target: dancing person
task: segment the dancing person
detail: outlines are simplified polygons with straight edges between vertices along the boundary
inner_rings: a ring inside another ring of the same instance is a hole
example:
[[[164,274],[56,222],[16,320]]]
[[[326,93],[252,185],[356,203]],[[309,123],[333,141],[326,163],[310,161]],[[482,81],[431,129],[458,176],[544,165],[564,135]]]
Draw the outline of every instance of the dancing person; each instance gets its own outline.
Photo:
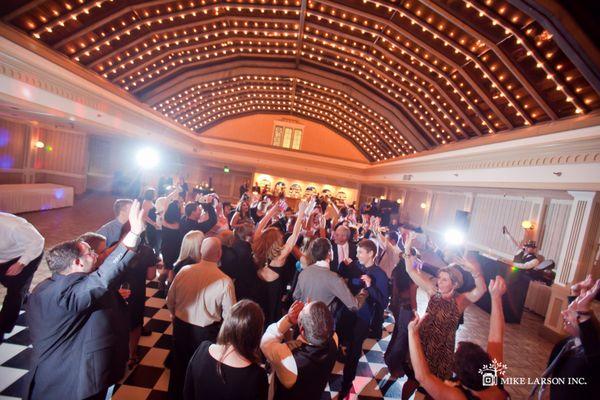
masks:
[[[0,212],[0,283],[8,289],[0,311],[0,344],[4,339],[4,335],[12,331],[18,318],[19,312],[32,281],[33,276],[41,261],[43,254],[45,240],[35,227],[23,218],[7,213]]]
[[[344,367],[339,399],[343,399],[349,395],[355,377],[359,359],[362,353],[362,346],[364,341],[368,336],[372,320],[388,305],[388,278],[384,271],[374,263],[377,255],[377,246],[371,239],[363,239],[358,243],[357,258],[360,263],[357,267],[362,274],[357,278],[350,279],[349,284],[360,287],[368,296],[356,313],[347,312],[346,317],[351,323],[346,322],[339,324],[345,329],[352,330],[345,337],[349,338],[350,343],[348,349],[346,362]],[[341,269],[349,267],[341,265]]]
[[[433,373],[442,380],[451,378],[456,331],[462,314],[467,306],[479,300],[486,291],[486,285],[478,264],[469,261],[463,258],[458,258],[459,264],[452,264],[438,270],[436,285],[431,281],[428,275],[416,267],[417,263],[416,257],[412,252],[408,252],[404,255],[407,270],[412,280],[430,296],[427,308],[427,315],[420,325],[420,335],[424,338],[423,342],[424,352],[429,366]],[[463,285],[463,278],[458,265],[470,272],[475,282],[475,288],[468,292],[458,294],[457,289]],[[415,233],[411,231],[405,247],[410,250]]]
[[[600,279],[595,281],[588,275],[584,281],[574,284],[571,288],[572,300],[566,310],[562,310],[563,328],[569,336],[555,345],[548,360],[548,365],[541,378],[561,380],[575,377],[579,383],[582,379],[586,384],[546,385],[535,385],[529,398],[542,399],[548,398],[552,400],[587,399],[596,398],[600,390],[600,382],[598,378],[600,374],[600,324],[592,309],[591,304],[600,291]]]
[[[191,358],[187,368],[183,390],[183,399],[188,400],[266,400],[268,393],[267,373],[260,365],[261,359],[259,348],[264,321],[264,316],[260,307],[255,302],[245,299],[235,304],[224,319],[217,336],[216,345],[207,340],[202,342]]]
[[[515,255],[513,259],[513,266],[520,269],[529,270],[534,268],[539,265],[540,261],[538,255],[536,254],[537,250],[537,246],[535,241],[531,240],[525,241],[521,244],[518,243],[505,226],[503,226],[503,233],[513,244],[518,251]]]
[[[332,271],[337,272],[342,268],[341,264],[349,265],[352,261],[356,260],[357,250],[357,245],[351,238],[351,233],[350,228],[344,225],[338,225],[335,230],[333,236],[334,245],[333,246],[333,255],[330,266]]]
[[[173,271],[175,275],[185,266],[197,263],[201,261],[201,246],[205,236],[202,231],[191,230],[183,238],[178,258],[173,265]]]
[[[506,290],[506,285],[502,277],[498,276],[491,280],[489,287],[492,303],[490,318],[490,327],[488,337],[487,351],[472,342],[459,342],[456,351],[453,355],[453,371],[456,377],[455,381],[444,381],[431,372],[420,340],[421,332],[420,326],[427,317],[421,318],[415,311],[415,318],[408,324],[410,356],[416,378],[420,384],[433,399],[456,400],[475,400],[480,399],[501,400],[510,399],[509,395],[500,383],[489,386],[485,386],[480,372],[485,366],[503,362],[504,328],[504,316],[502,306],[502,297]]]
[[[115,218],[99,228],[96,232],[106,238],[106,246],[110,247],[119,240],[122,227],[128,220],[129,212],[132,202],[130,199],[117,199],[113,205],[113,209]]]
[[[135,249],[144,230],[143,212],[137,200],[131,204],[129,220],[131,227],[130,232],[98,269],[94,271],[96,256],[87,243],[75,240],[60,243],[48,251],[47,260],[52,276],[37,285],[27,301],[26,313],[33,350],[29,385],[25,394],[26,399],[104,399],[110,386],[119,381],[125,372],[128,355],[128,335],[127,322],[123,323],[120,311],[113,302],[114,285],[135,253],[130,249]]]
[[[274,371],[273,388],[274,395],[272,398],[278,400],[320,400],[336,360],[337,350],[337,338],[334,333],[334,327],[333,318],[326,304],[322,302],[312,302],[305,304],[299,301],[295,301],[286,315],[276,323],[271,324],[266,330],[261,341],[261,350]],[[297,324],[299,335],[295,340],[282,343],[285,334]]]
[[[179,201],[174,201],[169,204],[165,213],[161,231],[161,251],[163,263],[163,269],[159,275],[158,279],[163,289],[167,289],[173,280],[174,274],[173,270],[174,264],[177,259],[181,249],[182,237],[180,230],[181,211]]]
[[[236,301],[233,284],[230,278],[221,271],[217,264],[221,257],[221,244],[218,238],[206,238],[202,243],[201,249],[202,259],[199,263],[183,267],[176,276],[169,290],[167,298],[167,306],[173,317],[173,363],[169,383],[169,393],[172,398],[178,399],[182,397],[186,366],[199,345],[205,340],[212,341],[216,339],[222,320]]]
[[[239,227],[243,224],[248,223],[254,225],[254,221],[252,219],[250,215],[250,205],[247,199],[243,196],[240,200],[232,217],[230,223],[231,228],[235,229]]]
[[[264,282],[265,292],[263,307],[266,323],[276,322],[281,317],[281,301],[285,287],[284,286],[282,275],[284,265],[288,256],[292,251],[295,245],[299,235],[306,210],[308,206],[307,202],[301,201],[298,206],[298,217],[291,235],[285,243],[283,241],[283,234],[277,227],[267,227],[267,225],[276,214],[284,207],[285,203],[283,202],[276,204],[267,212],[258,225],[255,232],[252,247],[254,260],[259,278]]]
[[[205,234],[213,228],[217,222],[217,214],[213,204],[213,197],[204,197],[198,202],[190,202],[185,205],[184,209],[185,214],[181,219],[180,224],[180,232],[182,238],[190,231],[194,230],[201,231]],[[204,212],[206,213],[207,219],[201,222],[199,221]]]

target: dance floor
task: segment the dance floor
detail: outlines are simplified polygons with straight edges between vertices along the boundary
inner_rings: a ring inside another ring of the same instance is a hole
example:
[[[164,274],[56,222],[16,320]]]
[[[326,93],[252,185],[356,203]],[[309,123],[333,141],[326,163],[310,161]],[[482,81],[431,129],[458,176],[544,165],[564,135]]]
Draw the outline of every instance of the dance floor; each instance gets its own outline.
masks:
[[[157,291],[157,282],[151,280],[147,285],[146,294],[145,325],[153,331],[151,336],[141,338],[140,347],[141,363],[131,370],[116,388],[112,399],[145,400],[166,399],[169,371],[162,366],[171,342],[172,326],[163,293]],[[46,238],[46,248],[60,241],[70,239],[84,232],[95,229],[111,217],[112,197],[104,195],[88,195],[77,200],[73,208],[26,214],[22,215],[35,225]],[[543,322],[543,318],[525,311],[521,324],[511,324],[506,327],[505,362],[508,366],[508,377],[540,377],[552,348],[552,343],[536,335]],[[388,317],[383,327],[383,337],[379,342],[368,338],[363,345],[364,353],[360,360],[354,386],[358,399],[399,399],[404,379],[394,381],[390,380],[383,358],[393,327],[393,321]],[[0,399],[22,398],[32,349],[23,311],[17,325],[0,346]],[[474,305],[465,310],[465,323],[458,329],[457,340],[468,340],[485,345],[489,324],[489,315]],[[335,399],[340,386],[343,364],[336,363],[322,399]],[[514,399],[526,399],[530,388],[524,385],[506,387]],[[42,262],[34,280],[35,284],[49,275],[46,264]],[[424,312],[428,300],[420,291],[418,298],[420,312]],[[6,292],[0,288],[0,300]]]

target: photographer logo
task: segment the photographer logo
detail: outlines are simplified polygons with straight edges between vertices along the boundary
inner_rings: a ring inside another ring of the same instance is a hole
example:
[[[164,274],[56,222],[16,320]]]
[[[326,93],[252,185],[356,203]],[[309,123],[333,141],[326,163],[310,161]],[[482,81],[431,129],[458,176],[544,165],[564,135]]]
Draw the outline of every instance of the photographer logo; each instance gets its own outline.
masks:
[[[482,382],[483,386],[494,386],[498,385],[498,378],[504,376],[507,370],[508,366],[500,362],[493,358],[492,363],[485,365],[478,371],[482,376]]]

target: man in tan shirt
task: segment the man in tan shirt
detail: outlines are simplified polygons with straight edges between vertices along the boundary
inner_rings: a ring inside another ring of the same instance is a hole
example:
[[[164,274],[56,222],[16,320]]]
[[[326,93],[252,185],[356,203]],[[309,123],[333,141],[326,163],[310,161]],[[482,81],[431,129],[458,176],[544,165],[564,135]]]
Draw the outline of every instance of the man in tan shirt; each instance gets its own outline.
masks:
[[[204,239],[201,248],[202,260],[198,263],[183,267],[176,276],[169,290],[167,298],[167,305],[173,317],[173,365],[170,378],[169,389],[172,398],[181,398],[187,364],[198,346],[205,340],[215,341],[224,316],[236,302],[234,287],[232,280],[219,269],[217,264],[221,257],[221,242],[217,237]]]

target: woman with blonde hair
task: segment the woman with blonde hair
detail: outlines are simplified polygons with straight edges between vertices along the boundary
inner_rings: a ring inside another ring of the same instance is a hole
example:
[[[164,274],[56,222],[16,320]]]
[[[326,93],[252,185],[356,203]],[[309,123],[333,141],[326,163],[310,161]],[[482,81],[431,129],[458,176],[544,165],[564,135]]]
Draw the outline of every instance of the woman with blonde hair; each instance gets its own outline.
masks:
[[[284,244],[284,235],[278,227],[266,227],[277,213],[287,209],[285,202],[281,201],[273,206],[260,221],[255,232],[252,245],[253,257],[259,278],[263,281],[265,286],[263,304],[263,309],[265,313],[265,324],[270,324],[279,320],[281,312],[281,302],[284,290],[281,274],[287,258],[295,246],[308,205],[306,201],[301,201],[298,206],[298,217],[294,226],[293,232]]]
[[[183,239],[179,255],[173,266],[174,272],[176,275],[182,267],[200,262],[201,258],[201,244],[205,237],[203,231],[193,230],[187,233],[183,238]]]

